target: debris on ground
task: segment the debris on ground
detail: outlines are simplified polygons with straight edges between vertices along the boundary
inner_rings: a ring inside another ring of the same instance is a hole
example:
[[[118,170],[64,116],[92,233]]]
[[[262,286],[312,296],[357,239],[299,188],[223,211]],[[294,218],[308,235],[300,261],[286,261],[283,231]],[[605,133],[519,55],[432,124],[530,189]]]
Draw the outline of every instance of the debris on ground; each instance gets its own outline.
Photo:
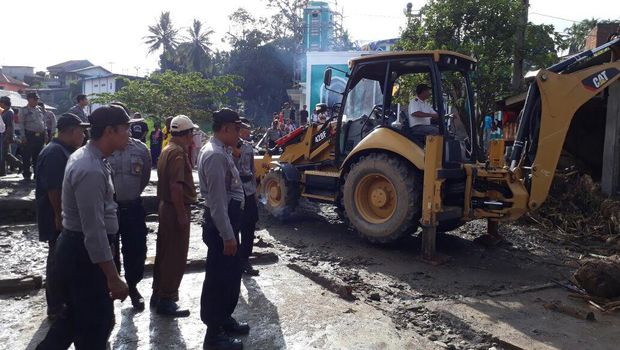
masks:
[[[546,309],[557,312],[562,313],[574,317],[578,319],[590,321],[596,321],[594,313],[590,311],[585,311],[572,307],[564,305],[560,302],[555,302],[551,303],[546,303],[542,306]]]
[[[584,289],[588,293],[594,296],[606,298],[613,298],[620,297],[620,255],[615,255],[606,259],[588,260],[575,272],[574,277],[580,287]]]

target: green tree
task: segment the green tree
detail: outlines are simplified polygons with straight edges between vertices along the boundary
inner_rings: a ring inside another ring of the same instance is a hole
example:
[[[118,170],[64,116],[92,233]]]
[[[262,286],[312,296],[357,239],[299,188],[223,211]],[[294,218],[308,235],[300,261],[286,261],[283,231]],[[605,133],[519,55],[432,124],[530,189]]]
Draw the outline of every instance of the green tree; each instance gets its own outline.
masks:
[[[576,23],[565,29],[566,39],[569,51],[569,54],[574,54],[584,50],[585,46],[585,41],[588,34],[599,22],[606,22],[593,18],[589,19],[585,19],[580,22]]]
[[[409,17],[408,25],[403,33],[398,47],[409,50],[421,50],[446,49],[468,54],[476,58],[479,62],[477,71],[473,75],[473,84],[477,94],[478,110],[483,111],[493,110],[496,98],[508,92],[510,87],[511,65],[517,16],[520,2],[512,0],[431,0],[421,9],[422,17]]]
[[[210,36],[214,34],[214,30],[208,28],[204,31],[202,22],[195,18],[192,25],[188,30],[189,34],[188,41],[191,44],[187,53],[187,59],[192,71],[207,73],[207,70],[209,70],[211,45]]]
[[[525,59],[524,66],[524,72],[545,68],[550,66],[558,62],[557,48],[562,48],[566,43],[560,33],[556,32],[553,25],[542,24],[538,25],[529,22],[526,28],[524,55]]]
[[[237,97],[239,77],[229,75],[225,75],[207,79],[197,72],[187,73],[179,73],[169,70],[161,73],[154,73],[143,80],[125,81],[125,86],[115,93],[98,95],[91,100],[95,103],[108,103],[114,101],[120,101],[124,103],[132,110],[162,117],[173,115],[185,114],[196,120],[209,120],[213,110],[226,106],[234,106],[239,102]]]
[[[160,57],[160,65],[163,70],[170,69],[170,63],[172,60],[172,56],[175,49],[178,45],[178,30],[173,25],[170,16],[170,12],[162,12],[156,24],[148,27],[148,31],[150,34],[144,37],[145,44],[149,45],[148,52],[151,53],[158,51],[162,47],[163,51]]]

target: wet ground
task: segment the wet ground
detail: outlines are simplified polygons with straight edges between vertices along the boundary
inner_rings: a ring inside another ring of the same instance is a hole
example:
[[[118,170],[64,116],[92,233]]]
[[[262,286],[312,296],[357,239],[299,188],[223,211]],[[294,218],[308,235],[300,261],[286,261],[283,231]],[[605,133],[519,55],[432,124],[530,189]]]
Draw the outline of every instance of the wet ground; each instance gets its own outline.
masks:
[[[253,327],[251,334],[243,339],[247,349],[594,349],[616,349],[620,339],[620,316],[616,313],[603,314],[567,297],[569,292],[550,283],[556,280],[566,280],[575,269],[583,252],[576,247],[549,239],[550,233],[528,225],[505,225],[500,228],[508,243],[492,248],[485,248],[472,241],[485,230],[484,222],[472,222],[454,232],[438,237],[439,251],[452,257],[449,262],[440,266],[431,266],[419,260],[419,239],[414,235],[391,247],[380,247],[366,243],[344,224],[331,206],[303,203],[287,222],[280,222],[261,212],[258,253],[276,253],[280,259],[272,264],[259,266],[262,275],[254,278],[244,277],[242,296],[235,317],[250,322]],[[188,319],[171,320],[160,317],[148,311],[135,314],[128,302],[116,304],[117,324],[110,342],[112,349],[200,349],[205,329],[199,319],[199,297],[204,274],[194,269],[186,274],[181,287],[181,303],[193,311]],[[31,349],[47,330],[44,293],[40,290],[0,296],[0,343],[8,349]],[[40,274],[43,270],[46,246],[36,241],[36,226],[27,225],[0,225],[0,246],[3,258],[0,268],[2,278],[7,275]],[[596,321],[592,322],[547,310],[542,305],[557,302],[585,311],[594,311]],[[200,238],[199,211],[195,211],[189,259],[204,259],[207,250]],[[149,275],[139,286],[148,301],[151,280]],[[336,294],[343,285],[355,300],[349,301]],[[153,257],[155,236],[152,232],[149,236],[149,256]],[[155,217],[150,217],[149,228],[156,230]]]

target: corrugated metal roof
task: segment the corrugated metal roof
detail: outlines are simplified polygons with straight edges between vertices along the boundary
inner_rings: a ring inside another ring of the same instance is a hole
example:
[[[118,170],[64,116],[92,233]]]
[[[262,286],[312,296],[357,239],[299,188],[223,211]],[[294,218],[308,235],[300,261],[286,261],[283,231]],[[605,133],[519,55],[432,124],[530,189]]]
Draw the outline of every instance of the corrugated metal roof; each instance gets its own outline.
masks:
[[[0,96],[8,96],[11,100],[11,106],[14,107],[21,108],[26,106],[27,104],[27,99],[23,98],[19,93],[12,91],[4,90],[0,90]],[[45,108],[49,110],[56,110],[56,108],[45,104]]]

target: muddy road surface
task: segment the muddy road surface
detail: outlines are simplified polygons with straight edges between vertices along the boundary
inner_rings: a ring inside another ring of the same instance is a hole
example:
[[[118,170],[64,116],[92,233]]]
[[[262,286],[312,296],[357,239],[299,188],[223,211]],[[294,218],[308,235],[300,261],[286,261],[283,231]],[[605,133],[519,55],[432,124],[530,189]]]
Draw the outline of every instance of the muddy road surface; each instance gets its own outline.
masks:
[[[241,299],[235,316],[252,324],[251,334],[243,339],[246,349],[616,349],[620,341],[620,316],[616,313],[603,313],[593,310],[597,321],[588,321],[545,309],[544,304],[554,302],[585,311],[593,311],[588,305],[568,298],[568,292],[552,282],[566,280],[576,267],[580,252],[547,239],[545,233],[535,227],[519,225],[500,226],[500,232],[507,239],[507,243],[491,248],[482,247],[472,241],[485,231],[485,222],[472,222],[454,232],[438,237],[438,250],[452,258],[448,263],[438,266],[429,265],[419,260],[419,241],[416,234],[388,247],[369,244],[348,228],[331,206],[303,203],[286,222],[276,220],[261,212],[256,251],[260,257],[277,255],[278,259],[257,260],[261,274],[257,277],[243,276]],[[195,267],[186,273],[181,289],[181,303],[193,312],[188,319],[172,320],[160,317],[148,310],[135,313],[129,303],[116,302],[116,325],[109,343],[112,349],[200,349],[205,329],[199,319],[199,300],[204,273]],[[49,327],[45,314],[45,298],[42,289],[0,296],[0,344],[8,349],[33,349]],[[20,226],[7,225],[0,227],[0,245],[3,255],[2,275],[41,274],[44,268],[45,244],[36,243],[36,225],[24,224]],[[199,212],[195,212],[189,259],[203,260],[207,251],[200,239]],[[147,301],[150,296],[151,277],[149,273],[139,287]],[[149,235],[149,258],[154,254],[155,233]],[[156,232],[156,218],[152,217],[148,227]]]

